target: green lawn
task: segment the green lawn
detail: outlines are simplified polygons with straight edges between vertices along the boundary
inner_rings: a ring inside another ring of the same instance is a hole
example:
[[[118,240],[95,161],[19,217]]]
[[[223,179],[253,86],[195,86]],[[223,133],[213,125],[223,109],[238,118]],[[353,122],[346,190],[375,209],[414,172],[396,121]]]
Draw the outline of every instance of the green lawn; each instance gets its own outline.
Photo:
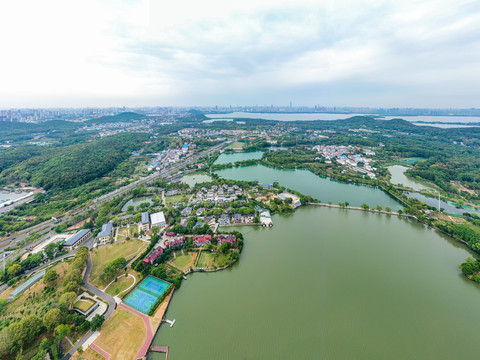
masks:
[[[185,271],[186,270],[193,266],[193,264],[196,253],[191,253],[184,255],[181,254],[181,252],[177,252],[177,254],[176,259],[175,259],[171,262],[179,268]]]
[[[226,147],[226,149],[243,149],[243,148],[245,144],[242,142],[235,142],[231,144]]]
[[[84,299],[82,299],[78,301],[73,305],[74,308],[79,310],[85,313],[94,305],[93,301],[88,300]]]
[[[90,283],[95,286],[105,286],[108,284],[101,284],[99,277],[103,270],[109,263],[118,258],[123,257],[128,261],[128,260],[144,251],[148,244],[137,239],[132,239],[110,245],[104,246],[94,250],[91,252],[91,256],[93,265],[89,280]]]
[[[165,197],[166,205],[170,205],[170,204],[182,201],[183,202],[187,202],[188,200],[188,196],[186,195],[181,195],[183,194],[179,195]]]
[[[104,291],[108,294],[112,296],[116,296],[129,287],[134,283],[134,279],[132,277],[128,276],[123,276],[118,278],[117,282],[114,282]]]
[[[120,238],[120,236],[121,236],[128,237],[126,236],[132,237],[135,232],[138,232],[138,228],[137,225],[132,225],[128,226],[120,228],[118,232]]]
[[[218,253],[216,254],[215,255],[215,263],[217,266],[218,267],[225,267],[223,266],[227,265],[227,256],[223,254]]]
[[[197,267],[208,269],[213,269],[214,267],[214,254],[213,254],[209,252],[202,251],[200,258],[198,262]]]

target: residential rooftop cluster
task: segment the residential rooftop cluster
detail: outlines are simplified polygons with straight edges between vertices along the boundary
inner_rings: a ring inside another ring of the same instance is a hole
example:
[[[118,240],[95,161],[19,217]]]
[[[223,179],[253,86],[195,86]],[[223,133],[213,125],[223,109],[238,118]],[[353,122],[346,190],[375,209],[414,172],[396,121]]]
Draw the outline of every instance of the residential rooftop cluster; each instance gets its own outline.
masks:
[[[158,171],[166,167],[179,161],[183,155],[188,156],[192,156],[193,152],[188,150],[195,148],[195,144],[189,144],[185,143],[181,149],[169,149],[165,150],[160,153],[156,154],[147,154],[149,155],[153,155],[157,156],[147,168],[148,171],[156,170]]]
[[[350,169],[368,176],[372,179],[376,179],[375,173],[376,169],[369,164],[373,161],[369,156],[373,156],[376,154],[373,150],[350,145],[346,146],[340,145],[316,145],[311,149],[318,152],[325,158],[325,163],[330,163],[334,160],[341,165]]]

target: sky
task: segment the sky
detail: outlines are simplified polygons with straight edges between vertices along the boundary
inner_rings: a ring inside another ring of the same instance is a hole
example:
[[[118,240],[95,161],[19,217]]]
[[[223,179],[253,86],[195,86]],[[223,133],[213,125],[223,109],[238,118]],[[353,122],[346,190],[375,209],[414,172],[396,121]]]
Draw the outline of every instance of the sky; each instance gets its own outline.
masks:
[[[480,2],[459,0],[389,0],[318,0],[314,1],[244,0],[238,2],[207,0],[178,0],[172,1],[148,0],[16,0],[0,2],[0,107],[169,106],[287,105],[291,100],[294,105],[459,108],[480,107]]]

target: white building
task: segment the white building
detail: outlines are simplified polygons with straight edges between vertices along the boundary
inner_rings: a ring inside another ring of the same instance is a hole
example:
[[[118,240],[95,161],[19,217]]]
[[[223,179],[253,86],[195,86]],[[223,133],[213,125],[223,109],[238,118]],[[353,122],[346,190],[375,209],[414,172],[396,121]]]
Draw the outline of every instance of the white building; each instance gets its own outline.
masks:
[[[155,226],[164,227],[166,226],[166,222],[164,213],[163,212],[159,212],[150,215],[151,225],[153,227]]]

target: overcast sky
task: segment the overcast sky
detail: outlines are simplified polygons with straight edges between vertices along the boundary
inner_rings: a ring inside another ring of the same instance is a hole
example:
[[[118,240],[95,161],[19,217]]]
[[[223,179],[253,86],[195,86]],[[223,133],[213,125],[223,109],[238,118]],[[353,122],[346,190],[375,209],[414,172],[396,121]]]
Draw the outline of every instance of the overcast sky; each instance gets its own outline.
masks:
[[[17,0],[0,2],[0,108],[17,107],[51,107],[181,105],[284,105],[292,101],[294,105],[415,107],[480,107],[480,2],[459,0],[389,0],[314,1],[244,0],[233,2],[226,0],[144,0],[80,0]]]

